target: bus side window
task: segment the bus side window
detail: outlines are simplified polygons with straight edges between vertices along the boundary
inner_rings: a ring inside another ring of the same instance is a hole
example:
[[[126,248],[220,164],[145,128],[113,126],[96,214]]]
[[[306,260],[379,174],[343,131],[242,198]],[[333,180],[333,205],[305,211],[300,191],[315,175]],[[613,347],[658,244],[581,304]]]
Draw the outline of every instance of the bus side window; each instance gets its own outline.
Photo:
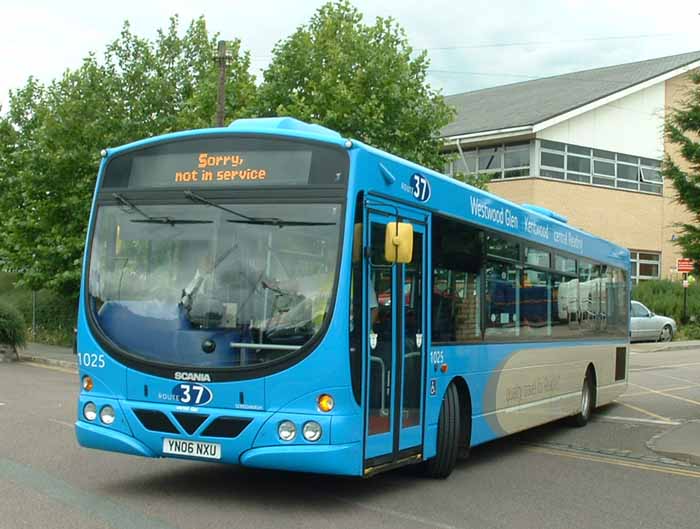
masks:
[[[454,222],[436,215],[433,219],[433,236],[432,240],[433,266],[432,309],[432,341],[436,343],[461,343],[481,340],[481,266],[483,251],[483,238],[481,230],[463,223]]]

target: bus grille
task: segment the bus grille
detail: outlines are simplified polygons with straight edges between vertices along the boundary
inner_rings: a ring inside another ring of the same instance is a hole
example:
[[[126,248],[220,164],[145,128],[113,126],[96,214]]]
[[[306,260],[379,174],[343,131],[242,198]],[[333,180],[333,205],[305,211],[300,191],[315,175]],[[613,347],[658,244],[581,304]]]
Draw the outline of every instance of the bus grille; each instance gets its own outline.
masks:
[[[168,433],[179,433],[178,429],[174,426],[168,417],[163,412],[152,410],[134,409],[133,411],[139,420],[146,429],[153,431]]]
[[[230,417],[220,417],[211,422],[202,433],[202,437],[212,437],[233,438],[237,437],[252,420],[248,418]]]
[[[197,414],[187,413],[173,413],[173,415],[186,432],[191,435],[195,432],[208,417],[208,415]]]

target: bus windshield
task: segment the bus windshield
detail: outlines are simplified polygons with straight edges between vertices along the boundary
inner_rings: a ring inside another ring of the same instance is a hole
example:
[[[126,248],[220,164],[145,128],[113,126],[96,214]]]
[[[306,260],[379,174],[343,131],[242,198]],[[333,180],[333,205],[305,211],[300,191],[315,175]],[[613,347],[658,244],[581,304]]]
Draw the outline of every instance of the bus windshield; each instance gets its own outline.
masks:
[[[319,333],[330,305],[338,258],[341,204],[300,203],[288,204],[247,204],[196,200],[190,192],[190,204],[136,204],[116,193],[119,205],[103,205],[98,209],[89,265],[88,298],[92,320],[103,335],[126,353],[144,360],[175,366],[236,368],[263,364],[293,353]]]

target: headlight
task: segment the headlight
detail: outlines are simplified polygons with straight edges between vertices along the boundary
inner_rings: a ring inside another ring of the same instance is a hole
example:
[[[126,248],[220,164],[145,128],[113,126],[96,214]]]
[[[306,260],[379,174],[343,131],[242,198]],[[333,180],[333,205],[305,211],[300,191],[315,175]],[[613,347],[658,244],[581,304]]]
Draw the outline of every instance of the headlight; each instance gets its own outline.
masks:
[[[107,425],[111,425],[115,420],[115,414],[114,410],[111,406],[105,405],[100,412],[100,418],[103,423]]]
[[[296,434],[296,427],[294,423],[288,420],[284,420],[278,424],[278,434],[280,439],[287,442],[291,441],[295,438]]]
[[[309,421],[304,424],[303,429],[303,435],[306,440],[312,442],[318,441],[322,434],[322,429],[320,424],[314,421]]]
[[[94,421],[97,416],[97,410],[96,406],[93,402],[89,402],[85,404],[83,410],[83,414],[85,418],[89,421]]]

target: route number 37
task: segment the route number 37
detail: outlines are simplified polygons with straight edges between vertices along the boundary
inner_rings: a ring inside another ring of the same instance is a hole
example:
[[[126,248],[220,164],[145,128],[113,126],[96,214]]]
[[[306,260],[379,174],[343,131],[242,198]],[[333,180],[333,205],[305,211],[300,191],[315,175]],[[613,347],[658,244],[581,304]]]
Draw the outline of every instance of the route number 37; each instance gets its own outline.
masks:
[[[417,199],[422,202],[426,202],[430,198],[431,192],[429,181],[423,176],[419,174],[413,174],[411,180],[411,185],[413,197]]]
[[[106,364],[104,354],[86,353],[79,353],[77,356],[79,365],[85,367],[100,368],[104,368]]]

